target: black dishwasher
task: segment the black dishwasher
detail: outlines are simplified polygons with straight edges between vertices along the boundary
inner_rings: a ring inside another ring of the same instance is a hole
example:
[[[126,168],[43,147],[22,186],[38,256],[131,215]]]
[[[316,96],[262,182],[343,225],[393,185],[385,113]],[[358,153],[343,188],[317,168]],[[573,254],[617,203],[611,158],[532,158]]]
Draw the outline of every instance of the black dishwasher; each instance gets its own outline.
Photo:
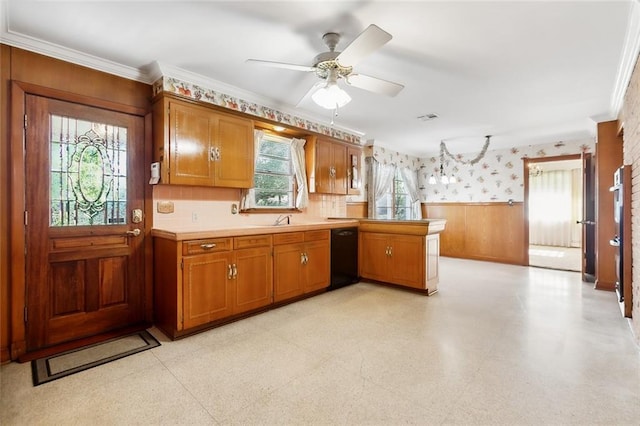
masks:
[[[331,236],[331,282],[329,290],[340,288],[359,281],[358,272],[358,227],[351,227],[349,228],[340,228],[332,229]]]

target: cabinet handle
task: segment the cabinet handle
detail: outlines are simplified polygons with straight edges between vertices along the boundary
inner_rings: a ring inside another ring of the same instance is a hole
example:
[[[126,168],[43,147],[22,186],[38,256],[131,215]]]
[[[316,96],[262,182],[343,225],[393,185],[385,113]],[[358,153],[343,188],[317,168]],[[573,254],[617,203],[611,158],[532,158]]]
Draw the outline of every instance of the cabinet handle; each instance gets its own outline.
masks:
[[[301,255],[301,264],[305,264],[305,255],[304,253],[300,253]]]
[[[230,263],[228,266],[228,278],[229,280],[233,278],[233,271],[232,266]]]
[[[220,160],[220,156],[221,156],[219,147],[211,147],[210,150],[210,159],[211,161],[215,161]]]
[[[389,256],[392,257],[393,255],[393,248],[391,245],[389,248]]]
[[[331,178],[336,177],[336,168],[333,166],[331,166],[329,170],[330,176]]]
[[[306,265],[308,262],[308,256],[305,252],[304,254],[304,264]]]
[[[233,264],[232,267],[233,272],[232,276],[234,279],[238,279],[237,278],[238,273],[236,264]]]
[[[207,250],[212,249],[216,247],[216,244],[214,243],[203,243],[205,244],[201,244],[200,247],[205,250]]]

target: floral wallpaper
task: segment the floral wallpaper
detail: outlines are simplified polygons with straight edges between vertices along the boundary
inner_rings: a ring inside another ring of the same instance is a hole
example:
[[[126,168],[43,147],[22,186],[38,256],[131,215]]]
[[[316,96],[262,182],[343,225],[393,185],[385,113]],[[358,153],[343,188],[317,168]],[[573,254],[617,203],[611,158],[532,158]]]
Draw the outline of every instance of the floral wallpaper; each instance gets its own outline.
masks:
[[[444,171],[447,175],[455,175],[458,183],[445,185],[440,183],[428,184],[430,175],[439,176],[440,158],[439,153],[420,159],[419,170],[419,183],[423,202],[504,202],[510,200],[517,201],[524,201],[523,158],[536,158],[578,154],[585,152],[595,153],[595,139],[593,139],[520,147],[514,147],[502,150],[488,150],[483,158],[474,165],[461,164],[445,156]],[[467,161],[474,158],[478,153],[454,154],[459,161]]]
[[[379,163],[386,164],[393,164],[397,166],[410,168],[417,171],[421,164],[421,159],[417,157],[408,155],[379,146],[371,145],[364,146],[364,157],[374,157]]]
[[[360,144],[361,140],[360,136],[325,125],[321,124],[235,97],[210,89],[201,87],[197,85],[174,78],[164,76],[157,80],[153,85],[153,95],[155,96],[163,92],[168,92],[178,94],[196,100],[210,103],[219,106],[288,125],[294,127],[311,131],[329,136],[352,143]]]

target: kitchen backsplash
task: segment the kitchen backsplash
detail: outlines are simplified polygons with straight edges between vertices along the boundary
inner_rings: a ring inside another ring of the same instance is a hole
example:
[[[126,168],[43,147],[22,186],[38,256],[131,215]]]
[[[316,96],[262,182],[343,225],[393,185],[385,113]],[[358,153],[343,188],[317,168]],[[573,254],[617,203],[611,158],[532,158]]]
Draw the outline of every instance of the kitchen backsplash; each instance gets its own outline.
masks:
[[[236,189],[197,187],[166,185],[156,185],[153,189],[154,212],[153,219],[154,228],[161,229],[195,229],[229,227],[251,224],[272,224],[280,214],[262,213],[258,214],[232,213],[232,204],[239,205],[240,191]],[[310,194],[309,205],[303,212],[292,214],[291,223],[301,223],[315,221],[329,217],[346,217],[346,196]],[[158,213],[158,205],[168,203],[173,206],[173,213]]]

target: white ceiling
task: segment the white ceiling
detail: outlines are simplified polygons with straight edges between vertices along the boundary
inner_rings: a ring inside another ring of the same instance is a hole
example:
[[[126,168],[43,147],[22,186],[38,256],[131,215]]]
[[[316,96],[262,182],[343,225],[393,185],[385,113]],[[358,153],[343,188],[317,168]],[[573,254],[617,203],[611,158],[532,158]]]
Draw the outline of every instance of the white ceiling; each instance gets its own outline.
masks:
[[[406,88],[394,99],[345,86],[354,100],[339,111],[335,126],[364,133],[363,139],[407,154],[420,155],[437,152],[443,139],[452,153],[469,153],[480,150],[487,134],[493,135],[490,149],[590,138],[595,136],[595,122],[616,118],[638,50],[637,0],[621,1],[349,1],[111,1],[3,0],[1,42],[150,83],[157,65],[172,70],[173,76],[207,83],[211,88],[235,90],[251,100],[324,123],[330,123],[332,114],[308,101],[295,106],[317,79],[314,74],[246,64],[248,58],[311,65],[315,55],[327,49],[320,38],[329,30],[343,35],[337,50],[341,50],[371,23],[391,33],[394,39],[353,67],[356,72],[404,84]],[[416,117],[432,112],[439,118],[423,122]]]

